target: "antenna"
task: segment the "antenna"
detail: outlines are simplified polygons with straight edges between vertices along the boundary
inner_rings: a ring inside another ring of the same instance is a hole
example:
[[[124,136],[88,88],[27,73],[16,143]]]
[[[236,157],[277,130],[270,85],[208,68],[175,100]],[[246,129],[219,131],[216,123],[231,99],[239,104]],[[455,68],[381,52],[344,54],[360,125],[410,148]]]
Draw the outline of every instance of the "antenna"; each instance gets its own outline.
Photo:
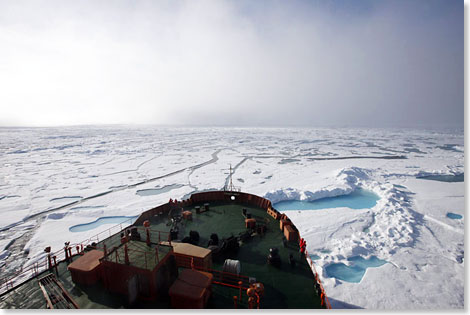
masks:
[[[230,163],[230,167],[229,180],[228,186],[225,186],[225,190],[230,191],[239,191],[239,189],[238,189],[233,185],[232,178],[233,171]]]
[[[232,173],[233,175],[231,164],[230,165],[230,169],[229,180],[230,178],[229,189],[230,191],[234,191],[234,189],[232,179]]]

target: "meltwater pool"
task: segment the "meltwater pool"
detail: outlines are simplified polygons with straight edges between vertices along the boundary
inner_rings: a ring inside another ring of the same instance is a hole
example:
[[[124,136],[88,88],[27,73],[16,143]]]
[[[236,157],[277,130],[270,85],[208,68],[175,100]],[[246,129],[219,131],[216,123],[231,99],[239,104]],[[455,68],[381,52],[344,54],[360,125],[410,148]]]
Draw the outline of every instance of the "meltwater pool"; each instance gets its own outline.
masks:
[[[71,232],[82,232],[91,230],[96,228],[104,224],[114,224],[116,225],[125,222],[129,224],[131,224],[139,217],[137,216],[108,216],[106,217],[101,217],[92,222],[75,225],[69,228],[70,233]]]
[[[352,264],[348,266],[342,263],[336,263],[328,265],[325,269],[329,278],[336,278],[348,282],[355,283],[359,283],[362,279],[367,269],[371,267],[380,267],[388,262],[380,259],[375,256],[371,256],[368,260],[360,256],[354,256],[347,259]]]
[[[138,190],[136,192],[137,195],[142,196],[147,196],[156,195],[171,191],[171,190],[179,188],[184,186],[185,185],[177,184],[171,184],[173,185],[169,185],[159,188],[154,188]]]
[[[449,213],[446,214],[446,215],[448,218],[456,220],[464,218],[462,216],[462,215],[457,214],[449,212]]]
[[[353,209],[362,209],[371,208],[375,206],[380,197],[374,193],[363,189],[358,189],[347,195],[342,195],[334,197],[328,197],[319,199],[312,201],[302,201],[296,200],[282,201],[274,204],[274,206],[278,211],[299,210],[318,210],[331,208],[346,207]]]

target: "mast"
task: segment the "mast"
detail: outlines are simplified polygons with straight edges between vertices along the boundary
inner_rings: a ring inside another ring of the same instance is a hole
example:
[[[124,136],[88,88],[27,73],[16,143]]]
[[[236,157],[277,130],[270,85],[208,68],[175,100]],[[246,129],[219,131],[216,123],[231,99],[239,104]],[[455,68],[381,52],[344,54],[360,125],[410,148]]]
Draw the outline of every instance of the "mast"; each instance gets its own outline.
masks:
[[[232,179],[232,168],[230,163],[230,169],[229,180],[230,178],[229,189],[230,191],[234,191],[234,189]]]
[[[227,185],[223,188],[227,191],[240,191],[233,185],[232,178],[233,170],[230,163],[230,167],[229,172],[230,170],[229,176],[229,180],[228,185]]]

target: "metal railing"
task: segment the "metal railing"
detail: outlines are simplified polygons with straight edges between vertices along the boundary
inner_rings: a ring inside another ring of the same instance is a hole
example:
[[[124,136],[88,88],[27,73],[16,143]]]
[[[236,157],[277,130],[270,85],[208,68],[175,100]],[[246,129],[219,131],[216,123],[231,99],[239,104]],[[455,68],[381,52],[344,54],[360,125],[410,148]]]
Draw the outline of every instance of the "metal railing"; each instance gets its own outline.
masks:
[[[26,268],[22,267],[11,275],[0,278],[0,294],[12,289],[34,277],[50,268],[48,257],[47,256],[37,260]],[[104,240],[115,234],[124,230],[130,226],[135,219],[134,218],[130,218],[120,223],[111,227],[78,243],[69,244],[69,246],[72,250],[73,256],[83,251],[83,249],[94,242],[99,243],[100,239]],[[63,248],[54,252],[50,253],[51,258],[54,259],[53,265],[61,262],[65,260],[66,256],[64,248]],[[75,249],[77,253],[73,253]]]
[[[47,255],[46,257],[38,260],[24,270],[22,265],[21,269],[12,275],[0,278],[0,294],[12,289],[26,281],[51,268]],[[69,247],[77,251],[76,255],[83,251],[84,247],[90,245],[94,242],[99,243],[100,239],[104,240],[119,232],[121,232],[131,225],[135,219],[129,217],[129,219],[92,236],[79,243],[70,244]],[[309,255],[307,250],[305,250],[306,259],[315,277],[315,279],[320,286],[324,298],[322,298],[322,306],[324,303],[326,308],[331,309],[330,303],[323,286],[320,277],[317,272],[314,264]],[[52,266],[56,266],[60,262],[66,259],[65,249],[61,249],[57,251],[50,254],[50,255],[54,260]],[[227,277],[229,273],[208,269],[204,270],[203,268],[191,266],[194,268],[213,273],[222,274]],[[218,284],[235,287],[240,287],[237,285],[231,284],[227,282],[219,281]],[[146,267],[147,269],[147,253],[143,252],[145,256]],[[162,232],[158,231],[160,236],[158,238],[160,242]],[[234,275],[237,277],[246,277],[244,276],[240,276]]]
[[[320,296],[321,298],[321,305],[327,308],[327,309],[331,309],[331,306],[328,298],[325,291],[319,275],[316,270],[315,266],[305,246],[305,248],[304,252],[307,262],[309,265],[314,275],[315,279],[315,281],[319,284],[321,292]],[[300,232],[298,232],[299,242],[299,247],[301,238]],[[282,219],[285,215],[285,218],[288,218],[285,214],[281,215],[280,219]],[[278,212],[277,210],[273,208],[268,208],[268,212],[270,209],[274,210]]]
[[[310,257],[310,256],[307,250],[305,248],[305,253],[306,259],[311,269],[314,274],[315,278],[317,282],[320,286],[321,291],[324,297],[324,300],[322,297],[322,305],[325,303],[326,308],[331,309],[331,306],[328,298],[325,291],[322,283],[320,277],[317,272],[314,264]]]
[[[210,273],[214,276],[213,283],[225,286],[239,289],[240,287],[245,290],[250,288],[249,277],[244,275],[239,275],[227,272],[204,267],[196,266],[192,257],[188,256],[183,258],[180,254],[178,260],[178,266],[184,268],[193,269]]]
[[[129,264],[139,268],[149,269],[149,264],[153,263],[154,264],[152,268],[159,264],[161,259],[159,255],[164,252],[159,249],[164,246],[157,245],[155,248],[155,252],[153,253],[150,252],[132,248],[127,247],[128,256],[128,260]],[[109,261],[114,262],[118,264],[122,264],[126,263],[125,253],[125,249],[120,252],[118,248],[115,248],[106,254],[106,260]],[[105,250],[101,247],[97,247],[96,249]],[[144,264],[139,264],[140,261],[141,263],[143,258]],[[165,252],[169,253],[170,251]]]

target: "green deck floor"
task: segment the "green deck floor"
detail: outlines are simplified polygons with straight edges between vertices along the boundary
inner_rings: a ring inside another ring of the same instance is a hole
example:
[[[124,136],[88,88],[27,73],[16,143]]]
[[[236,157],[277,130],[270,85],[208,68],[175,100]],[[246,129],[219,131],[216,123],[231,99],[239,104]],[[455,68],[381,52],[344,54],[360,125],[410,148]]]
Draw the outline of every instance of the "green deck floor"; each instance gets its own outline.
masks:
[[[182,227],[178,236],[180,239],[189,235],[189,231],[194,230],[198,232],[200,236],[199,246],[206,247],[212,233],[218,234],[220,240],[225,237],[235,236],[246,231],[242,209],[246,208],[257,221],[267,225],[267,233],[263,236],[256,235],[249,241],[241,246],[237,254],[227,258],[241,260],[241,274],[255,278],[265,285],[265,295],[261,301],[261,307],[266,308],[320,308],[320,299],[314,291],[314,277],[306,259],[300,259],[298,243],[290,242],[287,248],[283,246],[282,239],[283,235],[279,227],[279,222],[267,214],[265,210],[244,205],[236,204],[222,204],[210,203],[210,211],[196,214],[195,205],[184,209],[192,211],[192,221],[183,220]],[[214,295],[222,295],[225,303],[228,298],[231,303],[225,307],[233,307],[232,296],[238,294],[236,289],[214,286]],[[279,269],[266,264],[270,247],[278,247],[282,262]],[[151,219],[152,229],[169,231],[167,216],[162,217]],[[296,268],[291,268],[288,258],[291,252],[296,260]],[[213,269],[222,270],[223,262],[214,264]],[[223,308],[218,303],[214,303],[218,307]]]
[[[256,235],[247,242],[242,244],[237,253],[223,258],[239,259],[241,263],[241,274],[250,277],[254,277],[265,286],[265,294],[261,300],[261,308],[321,308],[320,300],[314,289],[314,277],[306,260],[300,258],[297,242],[291,242],[284,248],[282,240],[283,235],[279,228],[279,221],[275,220],[262,209],[238,204],[222,204],[210,203],[210,210],[197,215],[193,206],[184,208],[193,212],[193,221],[183,220],[180,225],[179,239],[189,235],[189,231],[194,230],[198,232],[200,236],[199,246],[207,247],[210,235],[215,232],[221,240],[232,235],[236,236],[246,231],[242,208],[246,208],[258,222],[266,224],[268,230],[264,236]],[[107,292],[100,284],[90,287],[75,285],[71,280],[66,263],[60,263],[59,268],[59,274],[58,278],[77,302],[81,308],[121,308],[126,307],[125,298]],[[45,308],[45,301],[37,283],[37,279],[31,279],[27,283],[0,297],[0,308]],[[143,227],[138,227],[142,242],[132,242],[128,245],[132,249],[138,249],[141,256],[130,254],[130,261],[144,266],[146,260],[147,268],[156,262],[154,245],[149,249],[145,243],[145,231]],[[238,289],[213,284],[212,288],[213,294],[209,304],[210,308],[233,308],[233,296],[238,294]],[[168,215],[151,218],[151,239],[154,244],[158,243],[158,231],[168,232],[170,228]],[[281,267],[277,268],[266,264],[270,247],[278,247],[282,262]],[[169,302],[156,301],[154,302],[142,302],[132,307],[151,308],[169,308]],[[120,246],[120,235],[117,234],[99,243],[98,247],[104,242],[109,250],[115,246]],[[213,269],[222,270],[223,259],[213,263]],[[296,260],[296,266],[291,268],[288,258],[291,252]],[[246,293],[239,304],[240,309],[246,307]],[[147,260],[143,259],[142,252],[148,252]]]

